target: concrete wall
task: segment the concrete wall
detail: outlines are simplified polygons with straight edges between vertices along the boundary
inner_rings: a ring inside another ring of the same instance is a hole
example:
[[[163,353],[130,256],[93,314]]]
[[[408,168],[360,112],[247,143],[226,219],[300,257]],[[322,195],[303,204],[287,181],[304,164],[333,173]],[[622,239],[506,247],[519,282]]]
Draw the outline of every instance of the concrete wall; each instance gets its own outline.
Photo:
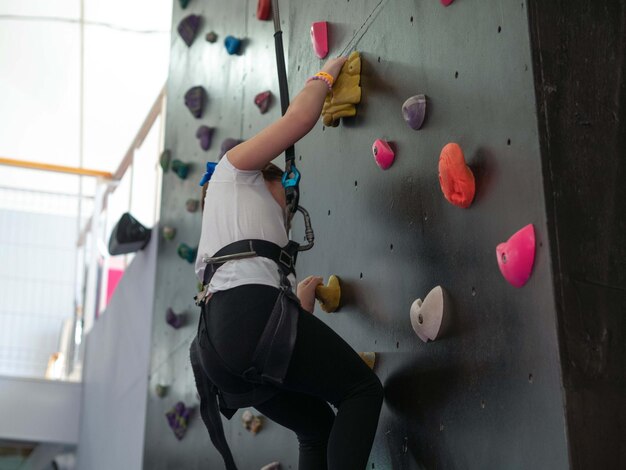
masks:
[[[32,379],[12,377],[0,377],[0,439],[73,445],[77,443],[79,434],[79,420],[81,405],[82,384],[78,383],[52,381],[41,379]]]
[[[83,370],[83,405],[80,420],[80,433],[78,441],[77,466],[78,470],[121,469],[135,470],[142,467],[145,426],[145,420],[150,353],[150,333],[152,325],[152,304],[158,243],[158,225],[153,228],[153,236],[147,247],[136,254],[117,287],[105,312],[98,318],[89,334],[85,337],[85,354]]]
[[[437,1],[375,0],[322,1],[293,1],[281,8],[288,54],[289,81],[292,97],[323,62],[314,57],[308,36],[311,21],[331,21],[331,56],[357,49],[363,54],[363,99],[356,118],[328,130],[320,124],[296,146],[297,163],[303,175],[301,204],[310,210],[317,239],[314,251],[300,255],[299,276],[337,274],[343,279],[346,306],[333,316],[315,312],[358,351],[378,351],[379,361],[376,371],[386,388],[386,399],[368,468],[468,468],[485,469],[568,468],[568,456],[547,228],[526,3],[515,0],[458,1],[446,9]],[[173,27],[188,13],[202,13],[206,19],[194,44],[189,49],[173,33],[165,145],[177,158],[197,164],[188,181],[181,181],[169,172],[164,178],[161,220],[179,228],[175,244],[160,244],[152,342],[152,356],[144,467],[152,469],[221,467],[222,463],[197,415],[182,443],[175,441],[163,414],[178,400],[197,405],[187,348],[196,331],[198,312],[192,302],[196,284],[192,267],[175,256],[178,241],[196,245],[200,234],[200,217],[183,211],[186,198],[199,196],[197,183],[206,160],[215,160],[220,141],[227,137],[248,138],[279,115],[278,106],[262,117],[251,102],[255,94],[268,88],[277,93],[271,24],[255,20],[256,1],[226,3],[210,0],[202,3],[192,1],[185,12],[174,2]],[[255,438],[243,430],[237,414],[225,429],[241,470],[255,469],[272,460],[281,460],[285,468],[297,468],[297,444],[291,432],[271,423]],[[477,177],[477,196],[471,208],[464,211],[445,202],[437,178],[437,162],[442,147],[449,142],[459,142]],[[420,342],[411,329],[408,314],[412,301],[440,283],[450,292],[454,310],[452,332],[431,345]],[[504,281],[496,265],[495,246],[529,222],[535,225],[538,247],[533,276],[525,287],[517,290]],[[424,129],[416,133],[404,124],[400,110],[403,100],[416,93],[428,95],[429,113]],[[396,164],[385,173],[374,164],[370,148],[376,137],[392,141],[398,150]],[[210,101],[202,119],[195,120],[182,103],[187,88],[201,84],[207,89]],[[193,136],[201,123],[218,127],[212,149],[204,154]],[[221,42],[228,33],[249,39],[243,56],[227,56]],[[188,327],[175,331],[163,322],[166,307],[188,312]],[[170,396],[160,400],[151,391],[157,383],[170,384]],[[204,34],[213,29],[221,36],[216,44],[205,43]],[[295,220],[294,240],[303,240],[303,230]]]

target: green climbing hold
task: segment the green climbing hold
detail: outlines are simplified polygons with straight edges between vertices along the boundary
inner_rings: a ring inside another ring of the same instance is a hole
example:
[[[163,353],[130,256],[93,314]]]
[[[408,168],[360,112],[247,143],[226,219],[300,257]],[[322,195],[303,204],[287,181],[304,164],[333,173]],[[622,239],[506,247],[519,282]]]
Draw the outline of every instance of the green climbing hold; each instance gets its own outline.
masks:
[[[155,388],[155,392],[158,397],[161,398],[165,397],[167,395],[168,387],[164,385],[158,384],[157,384]]]
[[[161,155],[159,161],[162,168],[165,173],[169,170],[171,158],[171,152],[168,150],[164,150]]]
[[[189,172],[190,166],[190,164],[185,163],[177,159],[173,160],[171,165],[172,171],[173,171],[178,175],[180,179],[186,179],[187,176]]]
[[[163,237],[167,240],[169,241],[173,240],[176,234],[176,230],[174,227],[168,226],[164,226],[162,230]]]
[[[179,0],[180,5],[182,9],[186,9],[186,8],[190,2],[190,0]]]
[[[191,247],[184,243],[181,243],[177,249],[177,253],[179,257],[189,262],[190,263],[194,263],[197,253],[197,249]]]

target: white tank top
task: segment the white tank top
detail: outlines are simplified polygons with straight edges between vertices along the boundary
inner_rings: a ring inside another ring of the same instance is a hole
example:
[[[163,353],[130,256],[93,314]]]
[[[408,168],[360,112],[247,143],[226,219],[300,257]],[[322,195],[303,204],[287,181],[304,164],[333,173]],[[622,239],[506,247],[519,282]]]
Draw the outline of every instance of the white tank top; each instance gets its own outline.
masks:
[[[207,189],[204,204],[201,234],[195,268],[198,278],[202,281],[206,264],[201,261],[204,256],[212,256],[219,250],[230,243],[245,239],[260,239],[272,242],[282,247],[288,243],[288,236],[285,228],[283,211],[271,194],[265,183],[262,172],[258,170],[248,171],[239,170],[231,164],[225,154],[216,167]],[[258,257],[227,262],[216,271],[210,283],[209,292],[216,292],[247,284],[258,284],[279,287],[280,277],[276,263],[266,258]],[[295,277],[290,275],[289,280],[295,293]]]

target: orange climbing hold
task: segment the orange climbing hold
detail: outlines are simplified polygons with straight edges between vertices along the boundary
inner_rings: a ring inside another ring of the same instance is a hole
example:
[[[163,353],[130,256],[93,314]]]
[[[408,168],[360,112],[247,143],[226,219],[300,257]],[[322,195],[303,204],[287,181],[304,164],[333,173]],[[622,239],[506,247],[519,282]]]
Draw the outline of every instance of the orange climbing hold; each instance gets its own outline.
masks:
[[[466,208],[470,206],[475,196],[475,181],[474,176],[470,168],[466,165],[464,156],[462,150],[458,144],[454,143],[449,143],[441,151],[439,162],[439,179],[442,191],[446,199],[452,204],[462,208]]]

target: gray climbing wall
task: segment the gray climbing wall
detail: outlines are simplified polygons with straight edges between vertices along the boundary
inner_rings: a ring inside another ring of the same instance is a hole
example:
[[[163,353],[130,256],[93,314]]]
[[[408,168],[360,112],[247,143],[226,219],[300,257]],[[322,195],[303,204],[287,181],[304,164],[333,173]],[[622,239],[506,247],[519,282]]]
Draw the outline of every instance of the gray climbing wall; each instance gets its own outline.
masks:
[[[297,163],[303,175],[301,203],[311,212],[317,242],[312,252],[301,254],[298,265],[299,276],[338,274],[344,282],[345,307],[334,315],[317,314],[358,351],[378,351],[376,371],[385,386],[386,396],[368,469],[462,468],[489,469],[565,468],[569,467],[545,207],[526,5],[521,0],[459,0],[446,9],[437,0],[362,0],[281,2],[291,95],[321,66],[309,43],[310,22],[330,20],[331,56],[357,49],[362,55],[362,100],[357,116],[332,129],[319,125],[296,146]],[[173,33],[165,146],[178,158],[196,165],[186,182],[169,173],[164,174],[161,225],[172,224],[179,229],[175,241],[160,243],[152,340],[153,346],[143,468],[156,469],[222,468],[221,458],[213,448],[197,412],[184,439],[177,442],[163,415],[178,400],[197,405],[187,348],[196,331],[198,312],[191,301],[197,287],[192,265],[175,256],[179,241],[196,246],[200,233],[200,215],[185,213],[185,199],[199,196],[199,181],[206,160],[216,161],[220,142],[226,137],[248,138],[280,115],[277,100],[268,114],[261,116],[252,103],[255,94],[268,88],[278,94],[271,23],[255,19],[256,1],[193,0],[184,12],[174,2],[173,30],[183,16],[192,13],[205,15],[197,41],[188,49],[177,34]],[[242,428],[239,412],[226,427],[226,434],[241,470],[255,469],[277,459],[287,468],[297,468],[297,443],[292,433],[270,422],[256,438]],[[436,176],[440,150],[447,142],[459,142],[477,178],[477,196],[470,209],[462,210],[445,202]],[[533,276],[525,287],[518,290],[504,281],[496,265],[495,246],[528,223],[535,224],[538,246]],[[424,344],[412,332],[408,314],[411,303],[437,285],[443,285],[453,299],[452,330],[440,341]],[[416,133],[405,125],[399,109],[407,96],[426,93],[430,109],[424,128]],[[396,163],[385,173],[374,164],[370,146],[377,137],[395,143]],[[202,84],[209,94],[203,119],[194,119],[182,103],[186,89]],[[203,153],[193,135],[200,124],[217,127],[212,148]],[[248,38],[242,56],[228,56],[221,43],[227,34]],[[188,326],[175,331],[163,321],[167,306],[187,313]],[[169,395],[161,400],[153,393],[156,383],[170,385]],[[220,35],[217,44],[208,44],[203,35],[213,29]],[[299,217],[295,219],[294,240],[304,239]]]

